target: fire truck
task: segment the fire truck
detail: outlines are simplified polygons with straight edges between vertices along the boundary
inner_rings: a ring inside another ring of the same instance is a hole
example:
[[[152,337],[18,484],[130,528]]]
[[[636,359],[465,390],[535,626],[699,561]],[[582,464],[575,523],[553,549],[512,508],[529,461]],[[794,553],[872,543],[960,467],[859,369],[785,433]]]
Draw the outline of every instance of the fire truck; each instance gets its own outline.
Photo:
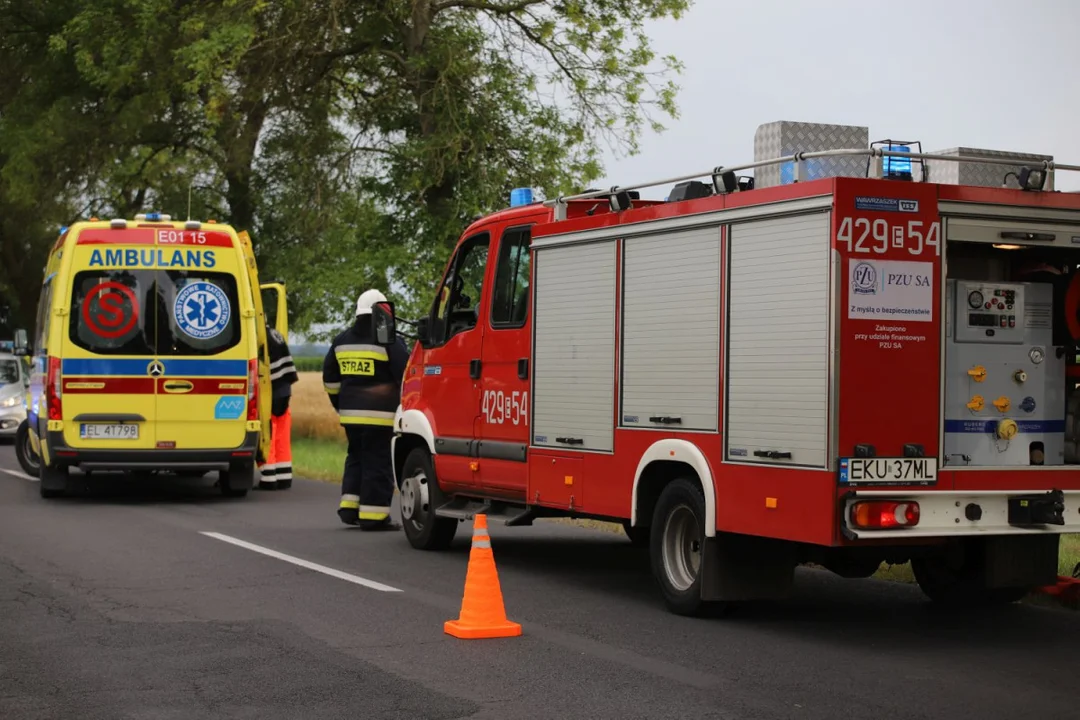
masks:
[[[445,549],[461,521],[484,512],[490,521],[518,527],[545,517],[591,518],[621,523],[631,543],[648,549],[653,573],[668,609],[680,615],[788,594],[798,565],[816,564],[846,578],[870,577],[884,564],[910,563],[919,586],[931,601],[953,605],[1008,603],[1057,578],[1060,534],[1080,532],[1080,363],[1080,194],[1055,190],[1055,174],[1080,168],[1056,163],[1051,156],[960,147],[926,153],[918,141],[870,141],[867,127],[777,121],[756,129],[753,162],[669,179],[532,202],[529,189],[513,192],[511,207],[474,221],[455,247],[427,317],[420,319],[396,417],[393,455],[405,533],[415,549]],[[664,199],[642,199],[643,188],[667,186]]]

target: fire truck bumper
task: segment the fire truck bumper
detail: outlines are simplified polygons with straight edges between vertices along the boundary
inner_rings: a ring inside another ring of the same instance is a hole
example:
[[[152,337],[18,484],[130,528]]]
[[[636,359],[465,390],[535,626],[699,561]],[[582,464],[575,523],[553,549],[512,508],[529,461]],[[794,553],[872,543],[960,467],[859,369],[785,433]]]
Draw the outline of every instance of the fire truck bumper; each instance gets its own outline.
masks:
[[[1080,490],[1051,490],[981,491],[890,492],[885,490],[850,491],[843,500],[842,532],[850,539],[907,538],[1049,534],[1080,533]]]

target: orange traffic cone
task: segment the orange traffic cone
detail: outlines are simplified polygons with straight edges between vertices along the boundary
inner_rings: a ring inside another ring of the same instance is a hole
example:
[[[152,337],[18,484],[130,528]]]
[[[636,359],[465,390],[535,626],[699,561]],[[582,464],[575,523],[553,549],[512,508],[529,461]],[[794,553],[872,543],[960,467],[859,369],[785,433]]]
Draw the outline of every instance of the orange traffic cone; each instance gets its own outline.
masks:
[[[521,625],[507,619],[487,527],[486,514],[477,514],[474,521],[473,535],[462,605],[459,619],[445,622],[444,629],[446,633],[461,639],[475,639],[520,636],[522,632]]]

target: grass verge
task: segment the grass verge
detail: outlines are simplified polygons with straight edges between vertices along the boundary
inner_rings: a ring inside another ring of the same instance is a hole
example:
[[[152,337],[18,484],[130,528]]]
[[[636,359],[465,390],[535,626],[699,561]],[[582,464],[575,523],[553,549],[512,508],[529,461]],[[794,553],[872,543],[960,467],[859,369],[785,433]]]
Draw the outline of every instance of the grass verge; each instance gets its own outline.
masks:
[[[300,437],[293,439],[292,448],[294,474],[301,477],[340,484],[346,455],[346,447],[344,441]]]

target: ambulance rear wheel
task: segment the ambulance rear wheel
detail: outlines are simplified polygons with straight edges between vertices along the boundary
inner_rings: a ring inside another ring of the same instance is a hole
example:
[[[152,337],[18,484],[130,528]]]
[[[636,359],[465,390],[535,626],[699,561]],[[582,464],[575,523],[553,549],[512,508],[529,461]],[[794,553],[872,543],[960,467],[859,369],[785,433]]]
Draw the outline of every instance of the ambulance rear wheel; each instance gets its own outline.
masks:
[[[435,511],[444,501],[444,497],[438,487],[431,456],[425,448],[415,448],[407,456],[402,468],[400,499],[402,526],[412,548],[427,550],[441,550],[447,548],[453,540],[459,523],[457,519],[436,516]]]
[[[659,585],[667,607],[677,615],[698,615],[705,607],[701,599],[702,552],[705,536],[705,501],[701,488],[695,483],[683,477],[669,483],[662,491],[655,507],[650,536],[650,549],[652,572]]]
[[[32,477],[38,477],[40,473],[40,459],[34,452],[32,448],[28,422],[24,420],[20,425],[17,430],[15,438],[15,450],[18,462],[23,471],[28,475]]]

